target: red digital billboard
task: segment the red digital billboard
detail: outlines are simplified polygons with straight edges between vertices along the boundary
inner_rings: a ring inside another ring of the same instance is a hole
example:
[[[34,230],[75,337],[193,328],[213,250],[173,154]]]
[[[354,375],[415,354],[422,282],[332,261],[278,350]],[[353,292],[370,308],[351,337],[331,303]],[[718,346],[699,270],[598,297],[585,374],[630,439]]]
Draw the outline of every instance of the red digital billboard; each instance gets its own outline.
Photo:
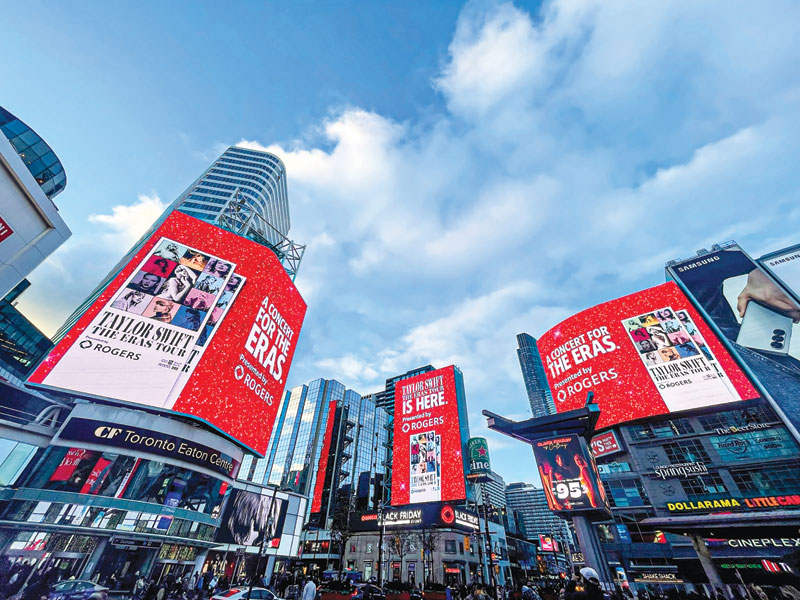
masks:
[[[392,491],[392,505],[405,505],[413,503],[462,500],[466,497],[463,449],[456,384],[455,367],[450,366],[396,382],[395,392]]]
[[[596,402],[601,410],[598,427],[603,428],[622,422],[661,414],[759,397],[757,391],[675,283],[669,282],[585,310],[565,320],[539,338],[538,344],[558,413],[584,406],[588,392],[594,392]]]
[[[327,418],[326,427],[319,459],[311,509],[311,513],[319,513],[322,509],[322,496],[325,485],[326,474],[333,435],[336,409],[337,402],[334,400],[329,402],[327,413]]]
[[[265,452],[307,306],[271,249],[177,211],[169,215],[29,378],[29,383],[86,397],[137,404],[186,415],[207,423],[260,455]]]

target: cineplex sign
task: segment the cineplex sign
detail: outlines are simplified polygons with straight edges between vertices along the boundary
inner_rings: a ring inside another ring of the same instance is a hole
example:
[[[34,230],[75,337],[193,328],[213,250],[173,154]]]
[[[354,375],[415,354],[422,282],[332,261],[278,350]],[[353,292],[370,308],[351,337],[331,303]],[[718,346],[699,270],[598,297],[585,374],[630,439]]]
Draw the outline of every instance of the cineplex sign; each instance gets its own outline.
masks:
[[[800,495],[787,495],[785,496],[772,496],[736,499],[729,498],[714,500],[666,503],[666,507],[673,512],[712,511],[718,510],[722,511],[739,510],[757,510],[800,506]]]

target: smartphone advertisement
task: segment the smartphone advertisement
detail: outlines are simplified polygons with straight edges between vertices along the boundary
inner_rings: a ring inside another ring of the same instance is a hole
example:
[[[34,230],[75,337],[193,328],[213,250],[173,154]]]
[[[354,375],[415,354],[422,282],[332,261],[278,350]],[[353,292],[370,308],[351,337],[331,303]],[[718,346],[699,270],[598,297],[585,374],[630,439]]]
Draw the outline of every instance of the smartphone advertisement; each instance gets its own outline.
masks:
[[[769,273],[763,269],[736,244],[723,249],[672,265],[667,268],[669,275],[681,283],[710,321],[736,352],[794,425],[800,428],[800,339],[796,324],[800,319],[800,307]],[[795,262],[791,252],[764,261],[770,268],[791,280]]]
[[[775,278],[782,286],[787,293],[792,296],[795,301],[800,302],[800,245],[796,245],[791,247],[771,253],[763,257],[758,260],[760,266]]]
[[[451,366],[397,382],[395,390],[395,405],[392,486],[392,505],[459,500],[466,498],[464,459],[465,448],[462,443],[462,428],[456,384],[455,368]]]
[[[307,306],[274,253],[268,248],[184,214],[173,211],[29,378],[29,383],[94,399],[143,405],[197,418],[260,454],[265,452]]]
[[[538,343],[558,413],[584,406],[588,392],[594,392],[596,401],[601,410],[598,427],[602,428],[628,421],[662,414],[758,397],[758,393],[673,281],[589,308],[569,318],[541,336]]]
[[[551,511],[563,513],[579,511],[610,510],[594,459],[589,452],[585,442],[579,436],[570,434],[535,441],[532,445],[544,491]]]

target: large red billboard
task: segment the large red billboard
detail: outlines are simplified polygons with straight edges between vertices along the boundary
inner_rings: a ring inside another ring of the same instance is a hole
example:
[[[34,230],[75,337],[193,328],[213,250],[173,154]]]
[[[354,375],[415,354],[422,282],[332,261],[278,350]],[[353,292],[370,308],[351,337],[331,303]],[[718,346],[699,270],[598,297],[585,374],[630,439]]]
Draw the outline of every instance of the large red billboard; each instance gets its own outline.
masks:
[[[138,404],[187,415],[207,423],[262,455],[266,449],[307,306],[274,253],[265,246],[175,211],[156,230],[31,376],[28,382],[86,397]]]
[[[538,344],[558,412],[580,408],[586,403],[587,392],[593,392],[601,412],[598,426],[602,428],[626,421],[672,412],[758,397],[756,390],[675,283],[669,282],[585,310],[565,320],[539,338]]]
[[[395,391],[392,487],[392,505],[444,501],[452,501],[464,499],[466,495],[462,437],[454,365],[396,382]]]

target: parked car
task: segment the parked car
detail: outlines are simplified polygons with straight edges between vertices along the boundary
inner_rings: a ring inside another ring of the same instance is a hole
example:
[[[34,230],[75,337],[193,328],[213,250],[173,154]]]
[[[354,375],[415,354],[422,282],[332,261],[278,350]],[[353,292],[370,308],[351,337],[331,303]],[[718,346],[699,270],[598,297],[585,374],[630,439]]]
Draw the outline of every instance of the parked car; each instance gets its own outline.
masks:
[[[355,589],[352,595],[353,600],[386,600],[386,595],[382,589],[373,583],[359,583],[355,585]]]
[[[249,586],[235,586],[225,591],[213,596],[211,600],[247,600]],[[253,587],[250,597],[251,600],[283,600],[269,590],[261,587]]]
[[[79,580],[67,580],[56,584],[52,587],[48,596],[48,600],[108,600],[108,594],[109,588],[102,586],[91,581]]]

